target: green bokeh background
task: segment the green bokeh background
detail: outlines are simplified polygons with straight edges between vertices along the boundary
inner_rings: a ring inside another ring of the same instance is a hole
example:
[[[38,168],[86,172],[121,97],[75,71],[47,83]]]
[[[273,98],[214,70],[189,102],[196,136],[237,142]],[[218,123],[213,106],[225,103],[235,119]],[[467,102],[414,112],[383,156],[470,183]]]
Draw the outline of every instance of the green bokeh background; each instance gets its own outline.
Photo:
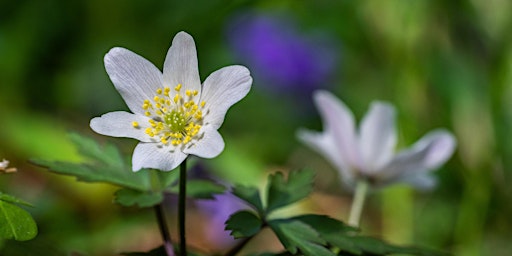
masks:
[[[122,208],[111,203],[113,186],[79,183],[70,178],[59,177],[29,164],[27,160],[33,157],[74,161],[80,160],[66,135],[69,130],[116,144],[129,156],[136,142],[131,140],[107,138],[93,133],[87,124],[91,118],[113,110],[128,110],[103,68],[103,56],[113,46],[122,46],[142,55],[160,68],[173,36],[183,30],[191,34],[196,41],[202,80],[214,70],[237,62],[227,45],[225,29],[235,14],[246,11],[281,13],[296,19],[300,31],[307,34],[320,29],[338,39],[341,59],[331,90],[350,106],[359,120],[374,99],[387,100],[396,105],[400,148],[409,145],[433,128],[444,127],[454,132],[458,142],[457,152],[436,174],[439,178],[438,188],[425,194],[403,186],[391,187],[370,195],[363,217],[363,231],[399,244],[418,244],[450,251],[457,255],[508,255],[512,250],[511,201],[512,137],[508,134],[512,127],[512,2],[500,0],[443,1],[439,0],[347,1],[225,1],[212,0],[190,1],[104,1],[22,0],[0,2],[0,158],[9,159],[19,172],[13,175],[0,175],[0,189],[35,204],[30,210],[39,225],[39,237],[29,242],[5,241],[1,255],[64,255],[73,251],[93,255],[105,255],[128,250],[147,250],[161,243],[151,211]],[[282,100],[283,95],[273,95],[255,78],[251,93],[229,111],[221,132],[226,142],[226,149],[218,158],[203,162],[215,174],[231,182],[261,184],[267,172],[311,166],[317,171],[317,191],[310,201],[289,211],[321,212],[346,219],[351,196],[341,189],[333,170],[323,159],[299,143],[293,135],[299,126],[321,130],[321,122],[314,108],[309,115],[298,115],[296,109],[303,109],[296,100]]]

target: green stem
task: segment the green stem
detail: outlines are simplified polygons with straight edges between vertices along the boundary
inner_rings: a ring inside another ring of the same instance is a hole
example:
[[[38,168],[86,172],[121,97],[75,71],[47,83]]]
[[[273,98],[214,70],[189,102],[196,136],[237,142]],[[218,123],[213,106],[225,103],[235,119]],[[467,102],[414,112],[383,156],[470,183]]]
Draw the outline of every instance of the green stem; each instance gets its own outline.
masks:
[[[158,223],[164,243],[164,248],[166,252],[167,256],[174,256],[174,249],[171,241],[171,237],[166,224],[164,211],[162,203],[154,206],[154,209],[157,217]]]
[[[348,224],[352,226],[357,227],[359,226],[360,219],[362,212],[366,195],[368,189],[368,185],[367,181],[363,180],[359,180],[357,183],[353,201],[352,204],[349,217]]]
[[[180,164],[179,196],[178,213],[178,217],[180,236],[180,256],[187,256],[186,244],[185,227],[185,218],[186,196],[186,182],[187,178],[186,169],[186,164],[187,158]]]

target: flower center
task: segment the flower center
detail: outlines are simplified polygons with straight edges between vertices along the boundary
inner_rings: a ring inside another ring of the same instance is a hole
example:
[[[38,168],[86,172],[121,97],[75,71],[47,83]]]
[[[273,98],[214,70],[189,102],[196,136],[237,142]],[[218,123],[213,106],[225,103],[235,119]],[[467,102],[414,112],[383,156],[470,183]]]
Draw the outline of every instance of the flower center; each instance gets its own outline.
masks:
[[[142,107],[145,111],[145,115],[150,117],[149,122],[150,127],[146,128],[145,133],[152,137],[158,138],[160,142],[166,145],[171,144],[175,146],[188,144],[192,139],[196,139],[203,122],[203,115],[202,110],[206,104],[203,100],[200,104],[196,104],[195,98],[198,94],[198,90],[186,90],[184,95],[180,94],[182,85],[178,84],[174,89],[176,93],[172,97],[170,94],[171,90],[169,87],[159,88],[156,91],[156,95],[151,99],[146,99],[143,103]],[[133,128],[139,128],[138,122],[132,122]]]

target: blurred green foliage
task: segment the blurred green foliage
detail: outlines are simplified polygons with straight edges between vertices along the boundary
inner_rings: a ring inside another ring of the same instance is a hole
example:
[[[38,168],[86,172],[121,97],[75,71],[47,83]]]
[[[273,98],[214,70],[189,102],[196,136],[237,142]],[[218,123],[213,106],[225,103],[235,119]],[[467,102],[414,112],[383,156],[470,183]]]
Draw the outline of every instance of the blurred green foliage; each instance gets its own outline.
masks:
[[[507,255],[512,249],[511,200],[512,137],[508,136],[512,122],[512,12],[512,2],[500,0],[434,1],[423,0],[305,1],[221,1],[217,0],[173,1],[152,0],[148,1],[66,1],[61,0],[31,1],[0,1],[0,158],[6,158],[20,171],[16,175],[0,175],[0,189],[33,203],[35,207],[29,210],[39,225],[39,235],[30,242],[6,241],[0,254],[15,255],[44,250],[53,256],[73,251],[96,255],[109,255],[113,252],[150,249],[160,241],[150,213],[121,209],[111,204],[113,187],[79,184],[72,179],[59,177],[27,164],[26,160],[33,157],[72,161],[81,160],[65,133],[70,130],[92,135],[88,125],[91,118],[109,111],[127,109],[104,70],[102,57],[113,46],[122,46],[140,54],[161,68],[172,37],[181,29],[190,33],[196,41],[202,79],[214,70],[237,62],[226,43],[225,29],[234,15],[248,10],[266,13],[277,13],[293,17],[305,35],[319,30],[331,34],[339,40],[342,59],[332,90],[352,108],[357,117],[361,117],[372,100],[381,99],[393,102],[397,107],[400,146],[409,145],[432,128],[445,127],[453,131],[458,140],[457,154],[436,174],[440,179],[438,188],[430,193],[417,193],[404,187],[389,188],[371,197],[363,219],[363,229],[398,243],[412,243],[450,250],[456,255]],[[321,158],[299,144],[294,137],[295,130],[301,126],[321,130],[321,123],[316,113],[307,99],[295,100],[263,90],[255,77],[252,92],[229,111],[221,131],[226,142],[226,150],[217,158],[203,163],[217,175],[229,181],[247,184],[259,184],[267,171],[308,166],[317,171],[317,192],[349,200],[349,195],[342,191],[333,171]],[[123,149],[128,156],[136,143],[131,140],[115,140]],[[94,135],[99,140],[111,140],[105,137]]]

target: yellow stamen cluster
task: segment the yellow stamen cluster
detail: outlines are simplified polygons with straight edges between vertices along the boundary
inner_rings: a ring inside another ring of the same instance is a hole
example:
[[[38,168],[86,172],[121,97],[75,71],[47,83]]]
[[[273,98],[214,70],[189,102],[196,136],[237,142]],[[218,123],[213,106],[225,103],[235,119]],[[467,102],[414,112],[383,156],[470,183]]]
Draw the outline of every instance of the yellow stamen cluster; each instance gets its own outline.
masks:
[[[181,93],[182,84],[178,84],[174,89],[175,93],[172,96],[170,87],[158,88],[156,94],[151,100],[147,99],[143,102],[142,107],[145,111],[145,115],[151,118],[149,122],[150,127],[145,129],[145,133],[151,137],[156,137],[162,143],[166,145],[171,144],[175,146],[188,143],[198,134],[202,124],[203,116],[202,110],[206,104],[204,101],[197,104],[194,98],[198,95],[198,90],[186,90],[183,97]],[[140,128],[139,123],[134,121],[131,125],[135,128]]]

